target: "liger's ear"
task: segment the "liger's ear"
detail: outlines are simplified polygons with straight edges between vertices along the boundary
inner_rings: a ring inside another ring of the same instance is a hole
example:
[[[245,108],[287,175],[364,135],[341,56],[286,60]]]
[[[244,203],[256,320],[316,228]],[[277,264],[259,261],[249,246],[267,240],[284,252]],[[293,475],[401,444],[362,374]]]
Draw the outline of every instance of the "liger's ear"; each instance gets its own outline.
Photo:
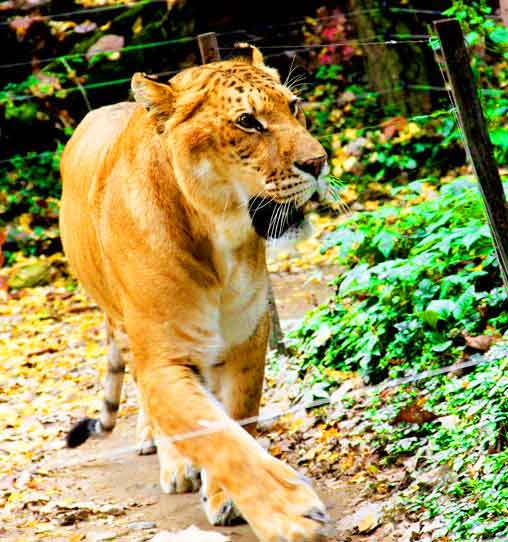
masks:
[[[250,44],[243,42],[239,42],[235,43],[235,49],[240,49],[242,53],[242,57],[247,61],[256,67],[264,71],[280,83],[280,77],[278,72],[276,69],[266,66],[263,55],[260,50],[256,47]]]
[[[143,105],[156,121],[158,131],[162,133],[166,122],[172,114],[174,109],[175,95],[174,91],[169,83],[160,83],[150,78],[145,74],[139,73],[135,73],[132,78],[131,83],[131,89],[135,99],[139,103]]]

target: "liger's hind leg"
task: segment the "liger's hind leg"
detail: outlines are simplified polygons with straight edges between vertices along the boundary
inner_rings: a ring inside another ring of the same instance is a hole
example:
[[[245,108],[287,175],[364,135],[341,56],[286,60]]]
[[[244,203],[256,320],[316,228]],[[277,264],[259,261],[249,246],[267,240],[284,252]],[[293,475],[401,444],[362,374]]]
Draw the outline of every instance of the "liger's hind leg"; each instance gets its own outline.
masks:
[[[143,404],[141,393],[138,386],[137,391],[139,409],[136,428],[136,451],[138,455],[148,455],[156,453],[156,447],[154,439],[152,426],[149,417]]]
[[[120,403],[122,389],[125,372],[125,365],[120,350],[114,337],[111,324],[106,320],[107,360],[107,369],[104,384],[104,393],[101,411],[98,419],[85,418],[76,424],[71,430],[67,436],[67,445],[70,447],[76,447],[83,443],[90,437],[100,437],[109,435],[115,426]]]
[[[125,364],[119,347],[115,339],[110,325],[106,324],[107,340],[107,370],[104,385],[104,391],[103,402],[99,419],[102,429],[107,432],[111,432],[115,426],[119,408],[125,372]]]

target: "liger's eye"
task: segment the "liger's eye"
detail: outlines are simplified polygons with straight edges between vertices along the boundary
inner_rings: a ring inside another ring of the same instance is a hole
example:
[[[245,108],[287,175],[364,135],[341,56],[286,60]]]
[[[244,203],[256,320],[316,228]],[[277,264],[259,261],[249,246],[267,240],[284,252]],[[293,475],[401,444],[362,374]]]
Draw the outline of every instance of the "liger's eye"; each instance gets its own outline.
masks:
[[[248,131],[253,131],[264,132],[265,130],[264,126],[256,119],[254,115],[247,113],[243,113],[236,119],[235,123],[240,127]]]

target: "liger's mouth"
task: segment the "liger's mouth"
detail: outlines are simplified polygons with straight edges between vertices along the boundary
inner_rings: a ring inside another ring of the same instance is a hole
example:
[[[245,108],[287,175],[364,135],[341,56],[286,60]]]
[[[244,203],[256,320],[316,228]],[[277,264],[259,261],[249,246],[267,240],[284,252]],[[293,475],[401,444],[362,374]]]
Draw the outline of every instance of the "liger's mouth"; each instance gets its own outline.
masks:
[[[249,214],[254,228],[257,234],[265,239],[277,239],[281,237],[292,228],[296,228],[305,222],[304,212],[302,207],[297,207],[293,202],[279,203],[270,198],[266,198],[257,196],[250,199],[249,204]]]

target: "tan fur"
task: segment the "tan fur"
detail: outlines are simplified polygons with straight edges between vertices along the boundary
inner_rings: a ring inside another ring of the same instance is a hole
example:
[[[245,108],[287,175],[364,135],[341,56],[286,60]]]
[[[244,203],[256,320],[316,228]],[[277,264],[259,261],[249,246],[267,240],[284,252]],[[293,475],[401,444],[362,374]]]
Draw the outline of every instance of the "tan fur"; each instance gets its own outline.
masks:
[[[105,312],[114,329],[126,331],[142,403],[160,446],[161,479],[174,489],[194,487],[185,477],[186,465],[198,465],[207,471],[203,498],[207,515],[213,523],[229,523],[230,498],[263,542],[320,540],[322,504],[311,488],[292,469],[265,453],[248,433],[232,420],[258,414],[268,330],[265,241],[255,233],[247,210],[249,198],[259,194],[282,203],[292,198],[300,206],[314,193],[317,181],[294,169],[294,163],[322,157],[325,151],[291,112],[289,102],[295,98],[263,64],[259,51],[254,54],[255,65],[246,60],[225,61],[183,71],[167,84],[156,83],[137,73],[133,78],[133,90],[138,103],[121,103],[88,113],[69,142],[62,157],[63,196],[61,210],[61,232],[66,254],[81,282]],[[253,113],[268,132],[247,133],[234,122],[245,111]],[[202,429],[220,422],[221,431],[171,443],[171,435]],[[151,431],[143,421],[141,431]]]

